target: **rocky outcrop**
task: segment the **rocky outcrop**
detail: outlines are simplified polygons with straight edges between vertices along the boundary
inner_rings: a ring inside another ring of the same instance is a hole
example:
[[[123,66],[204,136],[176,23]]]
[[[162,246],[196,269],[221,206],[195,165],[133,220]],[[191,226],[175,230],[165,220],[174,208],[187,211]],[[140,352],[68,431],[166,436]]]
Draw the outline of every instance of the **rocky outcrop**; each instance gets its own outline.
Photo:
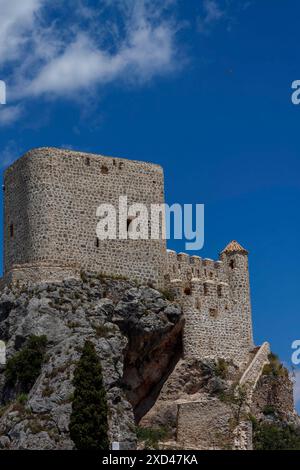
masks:
[[[165,430],[164,439],[158,443],[159,447],[170,449],[224,449],[251,450],[253,446],[253,423],[270,422],[283,426],[294,426],[299,429],[299,418],[294,410],[293,393],[292,383],[287,372],[274,355],[269,354],[269,346],[266,342],[261,348],[256,348],[249,356],[249,363],[245,370],[241,370],[232,363],[226,363],[223,359],[216,360],[184,359],[180,360],[172,373],[165,382],[154,405],[140,422],[140,426],[150,429]],[[143,442],[140,447],[147,446],[148,442]]]
[[[109,411],[109,440],[121,442],[121,448],[132,449],[137,446],[136,429],[159,430],[159,447],[169,449],[250,449],[252,445],[251,415],[259,422],[267,422],[299,426],[299,418],[294,410],[292,384],[285,370],[278,361],[269,355],[270,363],[266,365],[268,350],[267,345],[250,353],[248,366],[243,371],[232,362],[216,359],[182,358],[182,336],[184,318],[180,305],[167,299],[166,295],[148,286],[140,286],[127,280],[106,278],[90,273],[81,273],[81,280],[69,279],[65,281],[7,288],[0,293],[0,340],[6,345],[6,359],[12,358],[26,347],[31,336],[47,336],[47,346],[42,368],[26,396],[6,380],[5,365],[0,365],[0,449],[74,449],[69,433],[69,425],[73,396],[73,375],[86,339],[92,342],[101,361]],[[251,387],[251,401],[242,387]]]
[[[166,430],[166,441],[159,444],[166,448],[189,449],[207,449],[232,448],[234,443],[233,426],[236,416],[237,408],[233,400],[232,389],[240,374],[238,368],[232,363],[225,364],[226,369],[221,369],[219,361],[205,359],[190,358],[180,360],[160,391],[159,396],[151,410],[141,419],[140,426],[147,428],[161,428]]]
[[[46,283],[28,286],[5,288],[0,297],[0,339],[6,343],[7,359],[14,356],[24,346],[31,335],[47,335],[47,346],[46,357],[39,375],[27,397],[17,395],[17,391],[5,382],[5,365],[0,368],[0,448],[17,449],[73,449],[74,445],[70,438],[68,427],[72,404],[73,387],[72,382],[74,369],[80,357],[85,340],[92,340],[101,361],[109,408],[109,437],[111,441],[120,441],[124,448],[136,448],[135,422],[152,403],[162,384],[174,366],[180,354],[183,320],[180,308],[164,298],[163,294],[147,286],[138,286],[130,281],[108,279],[91,274],[83,274],[81,281],[69,279],[58,283]]]

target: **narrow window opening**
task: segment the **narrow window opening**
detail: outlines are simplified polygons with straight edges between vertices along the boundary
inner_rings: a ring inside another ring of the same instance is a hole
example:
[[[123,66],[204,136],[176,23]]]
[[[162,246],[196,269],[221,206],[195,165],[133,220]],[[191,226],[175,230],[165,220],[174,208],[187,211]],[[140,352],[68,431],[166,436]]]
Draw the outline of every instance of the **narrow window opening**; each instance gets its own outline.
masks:
[[[89,166],[90,166],[90,158],[88,157],[86,157],[85,162],[86,165]]]
[[[234,260],[231,260],[229,263],[230,268],[233,269],[235,268],[235,264]]]
[[[186,287],[184,290],[184,294],[187,295],[191,295],[191,288],[190,287]]]
[[[222,296],[222,286],[220,285],[218,285],[217,290],[218,297],[221,298]]]
[[[108,174],[108,167],[106,165],[102,165],[101,168],[101,173],[104,174]]]
[[[10,224],[10,237],[13,238],[14,236],[14,225],[12,224]]]
[[[97,237],[95,241],[95,245],[98,249],[99,247],[99,238]]]
[[[204,295],[207,296],[208,294],[208,287],[205,283],[204,285]]]
[[[217,309],[213,308],[210,308],[209,311],[210,316],[216,318],[217,316]]]
[[[199,311],[201,308],[201,303],[200,298],[197,298],[196,301],[196,307]]]

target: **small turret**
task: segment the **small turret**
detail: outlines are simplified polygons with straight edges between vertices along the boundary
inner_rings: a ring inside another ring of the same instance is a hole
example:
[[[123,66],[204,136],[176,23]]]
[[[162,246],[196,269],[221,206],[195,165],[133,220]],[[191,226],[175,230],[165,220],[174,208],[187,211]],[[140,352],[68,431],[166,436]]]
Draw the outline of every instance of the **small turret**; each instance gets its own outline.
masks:
[[[240,245],[237,241],[233,240],[222,250],[221,255],[224,253],[226,254],[239,253],[245,254],[248,255],[248,251]]]
[[[237,241],[233,240],[228,244],[220,254],[220,258],[227,268],[230,290],[237,322],[243,325],[244,336],[241,339],[241,345],[243,341],[245,346],[250,350],[253,345],[251,312],[250,289],[249,277],[248,256],[248,251],[240,245]]]

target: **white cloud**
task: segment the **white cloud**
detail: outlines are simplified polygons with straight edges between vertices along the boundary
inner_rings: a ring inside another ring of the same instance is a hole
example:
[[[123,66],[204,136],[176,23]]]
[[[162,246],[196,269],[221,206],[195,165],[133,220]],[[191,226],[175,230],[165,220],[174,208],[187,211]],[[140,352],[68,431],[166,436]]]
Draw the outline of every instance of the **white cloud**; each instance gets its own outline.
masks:
[[[12,140],[7,143],[7,145],[1,150],[0,151],[0,168],[4,169],[6,168],[14,162],[20,155],[20,149],[16,143]]]
[[[0,63],[15,60],[21,55],[22,51],[29,39],[29,32],[33,25],[35,20],[35,15],[40,9],[42,5],[42,0],[0,0]]]
[[[52,98],[58,96],[80,96],[85,92],[91,92],[95,86],[102,86],[115,81],[139,84],[147,82],[156,76],[169,73],[178,68],[176,36],[179,26],[170,7],[174,7],[176,0],[167,0],[163,3],[159,0],[102,0],[97,7],[92,8],[87,0],[67,0],[63,3],[47,0],[0,0],[0,40],[5,39],[1,46],[2,54],[2,62],[6,65],[12,63],[10,81],[10,97],[17,102],[21,99],[46,95]],[[14,110],[17,118],[17,107],[14,102],[14,107],[8,108],[0,124],[9,123],[9,115],[12,123]]]
[[[3,126],[7,126],[11,125],[20,118],[23,113],[23,109],[20,105],[10,106],[6,106],[2,105],[0,108],[0,125]]]
[[[198,30],[203,33],[208,32],[209,28],[214,24],[224,17],[225,13],[221,8],[217,0],[203,0],[203,13],[198,19]]]

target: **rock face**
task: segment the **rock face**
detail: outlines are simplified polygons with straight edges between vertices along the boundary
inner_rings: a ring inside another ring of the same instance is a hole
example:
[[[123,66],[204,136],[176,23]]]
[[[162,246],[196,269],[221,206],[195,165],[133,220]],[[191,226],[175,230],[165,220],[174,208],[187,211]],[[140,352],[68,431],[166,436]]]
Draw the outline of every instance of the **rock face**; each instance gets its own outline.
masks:
[[[39,376],[27,397],[16,397],[16,391],[5,383],[4,365],[0,366],[0,448],[19,449],[73,449],[74,445],[70,438],[68,428],[72,404],[73,387],[72,382],[74,369],[80,357],[85,340],[92,341],[101,360],[109,410],[109,437],[111,441],[120,441],[124,449],[136,448],[135,423],[152,405],[163,383],[181,354],[181,337],[183,318],[180,307],[164,298],[163,294],[147,286],[139,286],[129,281],[107,279],[90,274],[83,274],[81,281],[69,279],[59,283],[46,283],[25,287],[5,288],[0,297],[0,340],[5,341],[7,360],[21,349],[31,335],[46,335],[48,340],[46,357]]]
[[[226,374],[221,373],[217,361],[209,359],[203,360],[192,358],[178,361],[174,370],[165,383],[154,406],[142,419],[140,423],[143,427],[154,428],[162,428],[166,430],[168,439],[162,445],[168,448],[189,449],[215,449],[232,447],[234,438],[230,424],[234,422],[237,406],[224,398],[232,395],[231,390],[239,375],[239,369],[231,363],[226,368]]]
[[[69,279],[64,281],[6,288],[0,293],[0,339],[2,346],[2,358],[0,366],[0,449],[74,449],[69,433],[69,422],[72,409],[74,371],[86,339],[92,342],[101,361],[109,411],[109,441],[119,441],[123,449],[133,449],[137,447],[136,425],[152,435],[158,430],[158,447],[170,449],[252,449],[252,430],[250,414],[259,422],[290,424],[299,428],[299,418],[294,410],[292,384],[283,367],[273,359],[259,379],[251,395],[251,403],[247,403],[247,397],[236,393],[244,370],[224,359],[202,359],[195,357],[182,357],[182,337],[184,318],[181,307],[175,302],[166,299],[167,293],[162,293],[148,286],[139,286],[135,283],[120,279],[111,279],[90,273],[81,273],[81,280]],[[46,353],[41,369],[28,394],[24,395],[6,379],[4,362],[23,350],[32,335],[47,337]],[[138,447],[150,445],[145,442]]]
[[[249,389],[240,383],[244,372],[232,363],[228,363],[223,360],[201,360],[196,358],[180,359],[174,370],[165,382],[153,407],[143,417],[140,422],[141,426],[150,429],[162,429],[166,432],[164,438],[157,443],[159,447],[170,449],[226,449],[249,450],[253,448],[252,420],[258,423],[271,423],[281,427],[292,426],[300,431],[300,420],[294,409],[293,394],[293,386],[287,372],[284,368],[280,368],[281,375],[267,375],[263,373],[254,388],[254,392],[249,395]],[[147,446],[147,442],[143,442],[140,447]]]

